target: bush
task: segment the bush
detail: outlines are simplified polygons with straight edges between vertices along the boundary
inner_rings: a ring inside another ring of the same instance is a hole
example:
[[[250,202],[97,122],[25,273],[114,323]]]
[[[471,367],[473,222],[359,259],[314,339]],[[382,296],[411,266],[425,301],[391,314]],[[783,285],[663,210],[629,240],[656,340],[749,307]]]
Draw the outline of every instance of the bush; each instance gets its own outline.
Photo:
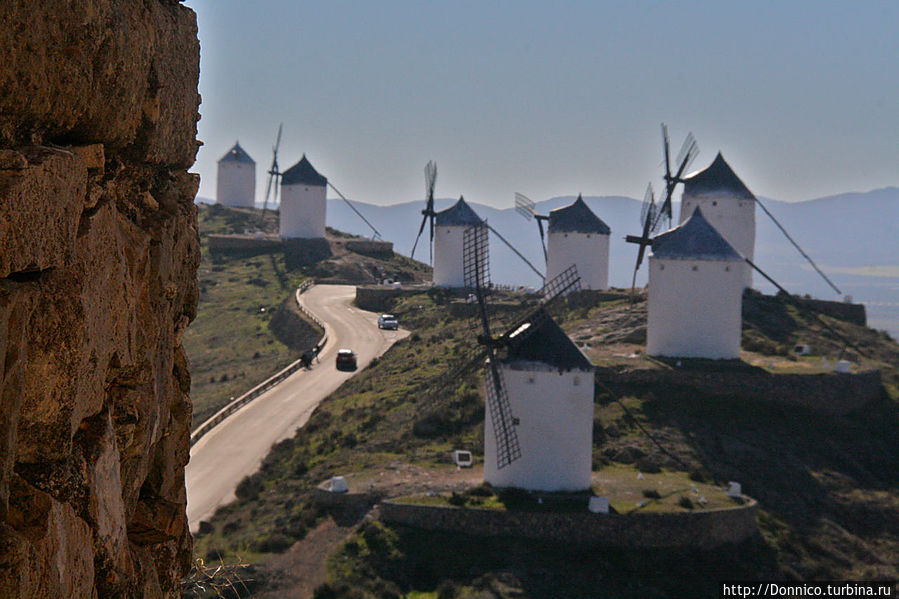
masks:
[[[448,501],[451,505],[458,506],[464,506],[466,502],[466,498],[463,494],[459,494],[453,491]]]
[[[494,495],[494,491],[492,485],[489,483],[483,483],[473,488],[468,491],[468,495],[472,496],[481,497],[489,497]]]
[[[690,510],[694,509],[694,505],[690,498],[686,496],[682,496],[679,498],[678,505],[684,508]]]
[[[263,485],[259,477],[252,475],[243,478],[237,486],[235,490],[235,494],[239,499],[249,501],[255,500],[263,489]]]
[[[689,479],[692,481],[702,483],[706,482],[708,480],[705,474],[699,471],[694,471],[689,473]]]
[[[250,549],[255,552],[266,553],[281,553],[288,549],[293,543],[293,539],[279,533],[272,533],[250,544]]]
[[[657,490],[653,489],[643,489],[642,494],[645,498],[654,499],[659,499],[661,498],[660,494]]]

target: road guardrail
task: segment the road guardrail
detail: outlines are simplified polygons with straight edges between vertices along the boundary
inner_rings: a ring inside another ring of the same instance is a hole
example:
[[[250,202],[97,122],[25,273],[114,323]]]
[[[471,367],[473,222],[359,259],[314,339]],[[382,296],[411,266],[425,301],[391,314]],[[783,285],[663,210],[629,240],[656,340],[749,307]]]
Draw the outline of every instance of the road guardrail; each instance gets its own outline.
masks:
[[[190,435],[190,445],[192,446],[201,438],[229,416],[236,411],[278,384],[303,367],[303,360],[299,359],[237,398],[233,400],[200,425]],[[299,310],[325,331],[316,347],[324,347],[327,341],[327,334],[324,323],[301,304],[300,295],[316,284],[313,279],[307,279],[298,287],[295,297]]]

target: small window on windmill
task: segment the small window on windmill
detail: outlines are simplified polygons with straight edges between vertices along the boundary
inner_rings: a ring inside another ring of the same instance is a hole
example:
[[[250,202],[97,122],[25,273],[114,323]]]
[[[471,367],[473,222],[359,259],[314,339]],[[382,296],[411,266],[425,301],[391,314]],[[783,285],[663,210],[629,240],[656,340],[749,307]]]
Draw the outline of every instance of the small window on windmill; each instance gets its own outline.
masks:
[[[591,238],[591,234],[587,234],[586,236],[588,239]]]
[[[659,266],[659,270],[664,270],[665,267],[664,264],[660,264]]]
[[[692,271],[698,271],[698,265],[693,265],[692,267]]]
[[[581,383],[580,378],[579,376],[575,376],[573,380],[573,386],[580,386]]]
[[[528,376],[527,379],[527,384],[535,384],[535,378],[532,376]]]
[[[726,266],[725,269],[726,272],[730,272],[730,266]]]
[[[717,206],[718,202],[717,204],[717,201],[713,201],[712,204],[713,206]]]

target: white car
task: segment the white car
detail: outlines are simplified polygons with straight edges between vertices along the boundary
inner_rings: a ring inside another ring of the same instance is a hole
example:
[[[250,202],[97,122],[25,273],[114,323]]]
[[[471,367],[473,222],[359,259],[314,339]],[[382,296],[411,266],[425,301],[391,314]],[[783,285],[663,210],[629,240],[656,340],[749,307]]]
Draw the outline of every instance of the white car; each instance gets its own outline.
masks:
[[[378,319],[378,325],[379,329],[396,330],[398,329],[398,322],[395,316],[391,314],[382,314]]]

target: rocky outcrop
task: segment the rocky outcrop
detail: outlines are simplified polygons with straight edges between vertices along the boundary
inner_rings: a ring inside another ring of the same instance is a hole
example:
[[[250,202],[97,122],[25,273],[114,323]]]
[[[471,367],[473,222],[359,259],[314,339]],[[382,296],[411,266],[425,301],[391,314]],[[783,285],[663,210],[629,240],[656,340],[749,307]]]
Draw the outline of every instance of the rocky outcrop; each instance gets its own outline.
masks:
[[[188,366],[180,341],[196,310],[199,253],[194,199],[199,179],[187,172],[197,150],[199,48],[194,13],[174,0],[119,1],[115,0],[5,0],[0,5],[0,192],[0,597],[179,597],[179,582],[189,564],[191,542],[186,521],[183,470],[188,458],[190,415]]]

